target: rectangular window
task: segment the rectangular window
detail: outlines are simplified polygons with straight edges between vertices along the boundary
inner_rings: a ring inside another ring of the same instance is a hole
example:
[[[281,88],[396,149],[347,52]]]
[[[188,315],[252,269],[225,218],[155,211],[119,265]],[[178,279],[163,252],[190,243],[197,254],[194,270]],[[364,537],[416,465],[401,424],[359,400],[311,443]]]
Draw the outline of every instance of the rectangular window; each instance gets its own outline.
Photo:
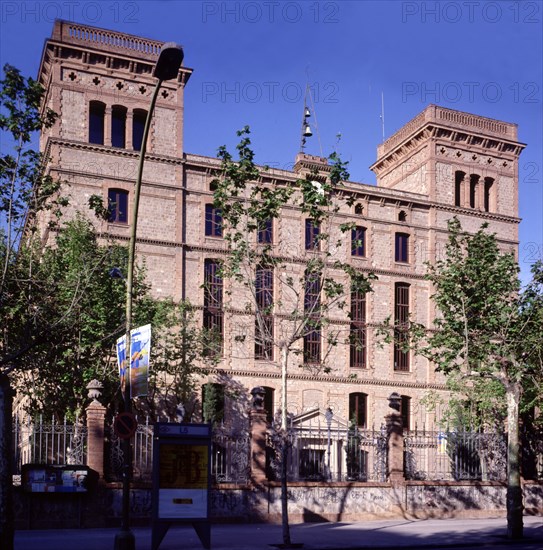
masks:
[[[321,273],[306,273],[304,307],[305,313],[308,317],[308,321],[306,331],[304,338],[304,348],[303,355],[305,364],[318,364],[321,360],[321,330],[320,309]]]
[[[409,235],[404,233],[395,233],[395,262],[408,263],[409,259],[409,253],[408,249],[409,245]]]
[[[305,219],[305,250],[319,250],[319,238],[320,228],[319,224],[315,224],[312,219]]]
[[[350,368],[366,368],[366,305],[365,294],[354,290],[351,294],[351,306],[350,317],[351,321],[350,328]]]
[[[222,213],[221,209],[215,207],[211,204],[205,204],[205,235],[215,237],[222,237]]]
[[[366,227],[358,226],[351,230],[351,252],[352,256],[357,256],[361,257],[365,256],[365,239]]]
[[[273,304],[273,270],[259,267],[256,271],[255,287],[256,299],[256,304],[258,311],[255,321],[255,359],[265,360],[269,360],[273,359],[273,318],[272,314]]]
[[[272,219],[268,219],[260,224],[258,230],[257,235],[257,239],[259,244],[273,244],[273,223]]]
[[[206,355],[211,356],[221,355],[222,350],[222,342],[224,334],[223,319],[223,282],[219,262],[215,260],[205,260],[204,267],[204,299],[203,326],[205,330],[206,344]]]
[[[108,221],[112,223],[119,223],[128,224],[128,191],[117,189],[108,189],[108,204],[109,216]]]
[[[407,349],[408,339],[409,313],[409,285],[405,283],[395,283],[395,317],[394,340],[394,370],[399,371],[409,371],[409,350]]]

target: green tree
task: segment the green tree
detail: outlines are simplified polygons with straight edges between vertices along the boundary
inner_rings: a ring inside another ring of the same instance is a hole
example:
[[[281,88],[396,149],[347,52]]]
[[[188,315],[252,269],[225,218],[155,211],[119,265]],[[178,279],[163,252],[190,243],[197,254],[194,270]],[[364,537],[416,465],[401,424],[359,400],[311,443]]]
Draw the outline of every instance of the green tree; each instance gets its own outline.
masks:
[[[160,414],[166,414],[171,418],[175,418],[181,406],[184,414],[183,422],[192,422],[198,401],[198,380],[209,372],[209,367],[214,364],[214,360],[205,356],[206,339],[203,330],[199,327],[195,317],[195,309],[187,300],[177,304],[167,301],[164,305],[164,319],[161,327],[154,331],[152,367],[149,376],[149,394],[146,399],[135,405],[141,409],[149,412],[156,420]]]
[[[433,296],[438,312],[431,332],[419,325],[411,325],[411,343],[418,352],[429,359],[454,382],[452,386],[467,397],[458,409],[471,421],[483,425],[506,418],[508,438],[507,520],[509,538],[521,538],[523,533],[522,512],[523,508],[519,464],[519,414],[523,392],[532,396],[532,402],[541,398],[541,385],[537,386],[537,380],[541,381],[543,320],[541,312],[542,291],[540,263],[534,267],[534,280],[524,292],[520,292],[517,264],[513,253],[502,253],[495,235],[487,232],[485,223],[475,234],[464,233],[456,217],[449,222],[449,237],[444,257],[428,267],[427,279],[433,283],[435,292]]]
[[[291,184],[274,183],[263,179],[256,165],[249,137],[249,127],[238,132],[237,161],[223,146],[218,150],[221,163],[220,176],[213,181],[214,205],[221,213],[225,249],[222,258],[221,276],[231,282],[231,290],[226,292],[231,302],[225,301],[226,316],[232,310],[243,311],[250,320],[246,327],[236,318],[236,340],[254,342],[262,355],[281,369],[282,390],[281,403],[281,490],[283,538],[284,545],[291,545],[287,503],[287,389],[289,369],[295,366],[323,372],[331,370],[327,359],[332,348],[345,339],[341,336],[346,326],[331,320],[347,320],[345,308],[352,291],[370,292],[372,275],[355,269],[345,261],[350,255],[351,241],[344,236],[353,229],[353,223],[340,223],[338,216],[342,206],[351,206],[354,200],[341,184],[348,179],[346,165],[335,153],[330,156],[331,165],[326,165],[327,174],[313,172]],[[303,264],[287,260],[294,254],[265,239],[256,238],[283,215],[287,208],[298,209],[311,223],[308,228],[310,243],[306,248]],[[321,358],[312,357],[303,344],[306,337],[316,338],[322,343]],[[276,293],[268,291],[272,280]]]
[[[56,214],[65,201],[56,195],[60,184],[45,173],[43,158],[31,145],[37,131],[53,125],[57,115],[47,108],[40,110],[44,90],[36,80],[24,78],[17,69],[9,65],[4,65],[4,77],[0,82],[0,134],[1,138],[0,165],[0,320],[1,325],[0,342],[0,546],[9,550],[13,549],[13,512],[11,498],[11,408],[12,392],[8,375],[21,364],[21,360],[28,351],[45,342],[50,337],[53,320],[41,316],[41,310],[34,308],[48,296],[45,280],[36,281],[37,285],[30,284],[33,272],[26,272],[20,268],[20,257],[29,260],[35,249],[31,242],[37,239],[35,220],[39,212],[49,208]],[[20,250],[23,234],[28,246],[24,253]],[[25,303],[18,302],[21,296],[25,296]]]

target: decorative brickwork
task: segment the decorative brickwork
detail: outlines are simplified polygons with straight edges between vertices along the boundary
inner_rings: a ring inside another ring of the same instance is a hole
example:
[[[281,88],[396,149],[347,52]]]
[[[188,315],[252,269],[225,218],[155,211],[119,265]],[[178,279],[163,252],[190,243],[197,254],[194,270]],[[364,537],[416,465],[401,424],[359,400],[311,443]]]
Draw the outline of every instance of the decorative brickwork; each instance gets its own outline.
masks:
[[[365,368],[351,367],[349,340],[341,341],[328,358],[331,374],[305,371],[299,364],[293,364],[289,374],[288,405],[291,413],[300,414],[312,406],[331,407],[337,417],[348,419],[349,393],[367,394],[367,425],[379,424],[388,413],[387,398],[393,390],[411,398],[411,426],[433,423],[440,412],[422,406],[421,399],[431,390],[447,400],[444,379],[425,359],[411,354],[406,370],[394,369],[394,345],[379,343],[375,327],[394,314],[395,284],[409,283],[408,311],[416,322],[428,324],[434,315],[430,284],[424,280],[425,262],[440,259],[447,241],[447,221],[456,215],[468,231],[476,231],[484,221],[497,235],[502,249],[518,251],[518,158],[525,144],[517,142],[517,125],[431,105],[378,147],[378,159],[372,167],[377,177],[377,186],[347,181],[344,190],[355,198],[353,207],[342,206],[331,230],[332,240],[342,237],[338,223],[353,222],[364,228],[364,255],[351,255],[351,244],[338,250],[339,258],[366,272],[372,271],[379,277],[365,301]],[[38,78],[48,90],[46,104],[61,115],[54,126],[42,134],[41,147],[50,159],[48,171],[70,183],[71,206],[67,210],[68,217],[85,208],[90,194],[100,194],[107,204],[108,189],[127,190],[130,211],[138,156],[135,119],[147,108],[153,84],[152,70],[161,42],[70,23],[56,22],[51,40],[46,41]],[[183,146],[183,94],[192,70],[182,66],[177,79],[164,84],[153,122],[143,178],[137,249],[139,261],[145,261],[154,296],[189,300],[204,313],[204,261],[221,259],[226,243],[217,232],[206,235],[206,205],[212,202],[210,183],[220,165],[217,159],[185,153]],[[274,410],[280,402],[280,371],[275,360],[255,359],[254,318],[244,310],[244,291],[225,280],[225,296],[232,291],[233,303],[225,303],[223,354],[217,370],[248,389],[263,385],[274,394]],[[288,260],[288,270],[294,275],[303,270],[305,258],[305,220],[299,208],[287,207],[273,226],[273,251]],[[317,170],[316,180],[328,177],[330,168],[325,159],[298,153],[293,171],[270,169],[261,173],[262,182],[271,185],[294,185],[297,179]],[[104,144],[89,143],[90,101],[104,103]],[[114,105],[126,108],[125,148],[112,146],[112,116]],[[100,234],[126,241],[129,230],[128,224],[93,220]],[[471,191],[460,200],[455,186],[458,172],[479,177]],[[405,258],[395,260],[395,234],[407,235]],[[351,323],[345,313],[338,310],[331,321],[348,332]],[[285,299],[279,284],[273,290],[275,300]]]

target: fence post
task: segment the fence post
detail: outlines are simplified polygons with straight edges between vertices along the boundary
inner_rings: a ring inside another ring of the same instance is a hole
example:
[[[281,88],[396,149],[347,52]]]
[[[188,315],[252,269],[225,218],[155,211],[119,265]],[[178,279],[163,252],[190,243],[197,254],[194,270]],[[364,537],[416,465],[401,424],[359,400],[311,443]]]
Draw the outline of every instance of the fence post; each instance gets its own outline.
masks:
[[[100,390],[103,386],[98,380],[93,380],[86,386],[89,391],[88,397],[93,399],[86,409],[87,427],[87,465],[98,473],[100,479],[104,478],[104,430],[106,409],[97,399],[101,394]]]
[[[387,427],[388,444],[389,481],[393,484],[402,483],[405,481],[404,472],[404,449],[403,426],[402,417],[399,410],[401,397],[394,391],[389,398],[389,405],[392,410],[385,418]]]
[[[263,387],[256,387],[251,390],[253,397],[252,407],[250,411],[250,434],[251,438],[250,451],[251,455],[250,460],[250,472],[251,480],[254,484],[259,485],[266,480],[266,442],[267,420],[267,414],[264,408],[263,403],[265,393]]]

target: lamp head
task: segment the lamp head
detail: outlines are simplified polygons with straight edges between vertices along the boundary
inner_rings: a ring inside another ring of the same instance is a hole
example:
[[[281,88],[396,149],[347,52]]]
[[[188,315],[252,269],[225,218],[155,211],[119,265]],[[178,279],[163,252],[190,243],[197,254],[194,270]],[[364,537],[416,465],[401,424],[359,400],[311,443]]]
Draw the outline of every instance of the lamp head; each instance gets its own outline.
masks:
[[[163,45],[154,69],[153,76],[161,81],[170,80],[176,77],[184,57],[183,50],[181,46],[173,42],[168,42]]]

